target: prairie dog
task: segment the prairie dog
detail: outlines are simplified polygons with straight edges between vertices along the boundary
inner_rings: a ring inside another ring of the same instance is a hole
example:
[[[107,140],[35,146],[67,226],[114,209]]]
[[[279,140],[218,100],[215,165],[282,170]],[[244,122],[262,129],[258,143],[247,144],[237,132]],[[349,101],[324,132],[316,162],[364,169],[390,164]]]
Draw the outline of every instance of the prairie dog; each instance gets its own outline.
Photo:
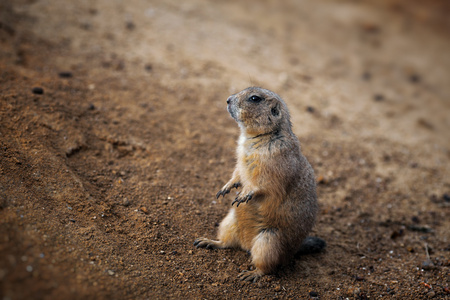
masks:
[[[288,108],[283,100],[276,93],[257,87],[250,87],[227,98],[227,109],[233,119],[238,123],[241,133],[238,141],[237,154],[237,164],[230,181],[217,193],[216,197],[225,196],[234,188],[242,188],[233,202],[230,211],[220,224],[218,232],[218,241],[199,237],[193,244],[198,248],[216,249],[221,248],[241,248],[251,253],[252,263],[256,268],[251,271],[244,271],[237,276],[241,279],[255,282],[262,276],[273,272],[277,267],[289,261],[302,248],[302,244],[308,244],[319,249],[325,247],[325,242],[318,238],[306,238],[314,225],[318,208],[316,192],[316,184],[313,169],[301,152],[299,141],[292,131]]]

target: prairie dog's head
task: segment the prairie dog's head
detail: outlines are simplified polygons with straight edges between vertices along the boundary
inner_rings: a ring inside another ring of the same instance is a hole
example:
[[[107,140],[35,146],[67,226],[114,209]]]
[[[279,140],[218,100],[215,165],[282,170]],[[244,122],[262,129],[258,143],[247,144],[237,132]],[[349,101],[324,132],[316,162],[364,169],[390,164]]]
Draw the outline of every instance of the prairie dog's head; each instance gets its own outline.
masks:
[[[277,94],[269,90],[257,87],[250,87],[238,93],[230,96],[227,100],[227,110],[245,132],[251,135],[263,134],[282,129],[291,129],[289,112],[285,103]]]

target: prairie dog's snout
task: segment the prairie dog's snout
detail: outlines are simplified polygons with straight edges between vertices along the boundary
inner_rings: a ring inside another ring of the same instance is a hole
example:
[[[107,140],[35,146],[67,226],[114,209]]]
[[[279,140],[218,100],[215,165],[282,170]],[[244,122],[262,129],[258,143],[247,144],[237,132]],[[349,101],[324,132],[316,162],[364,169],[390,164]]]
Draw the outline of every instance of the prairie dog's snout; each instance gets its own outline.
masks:
[[[236,114],[236,110],[235,106],[234,95],[233,95],[227,98],[227,111],[230,113],[231,117],[237,121]]]

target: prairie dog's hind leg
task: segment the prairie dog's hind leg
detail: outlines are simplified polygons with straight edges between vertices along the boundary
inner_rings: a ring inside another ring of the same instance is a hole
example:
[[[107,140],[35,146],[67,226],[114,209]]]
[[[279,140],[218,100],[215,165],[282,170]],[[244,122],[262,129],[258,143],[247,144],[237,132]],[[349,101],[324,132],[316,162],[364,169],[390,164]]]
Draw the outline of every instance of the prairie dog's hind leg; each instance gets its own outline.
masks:
[[[242,280],[256,282],[264,275],[273,272],[280,263],[282,259],[282,247],[280,238],[276,228],[271,228],[262,231],[254,238],[251,252],[253,265],[255,266],[255,270],[249,271],[245,270],[238,275],[239,279]]]
[[[227,215],[220,224],[218,233],[218,237],[228,248],[239,247],[240,243],[238,235],[238,229],[236,217],[234,208],[231,208]]]
[[[194,242],[194,246],[198,248],[216,249],[220,249],[236,247],[240,245],[237,233],[237,229],[235,212],[233,207],[229,212],[227,216],[223,219],[219,227],[218,240],[213,240],[201,237],[202,238],[197,238]]]

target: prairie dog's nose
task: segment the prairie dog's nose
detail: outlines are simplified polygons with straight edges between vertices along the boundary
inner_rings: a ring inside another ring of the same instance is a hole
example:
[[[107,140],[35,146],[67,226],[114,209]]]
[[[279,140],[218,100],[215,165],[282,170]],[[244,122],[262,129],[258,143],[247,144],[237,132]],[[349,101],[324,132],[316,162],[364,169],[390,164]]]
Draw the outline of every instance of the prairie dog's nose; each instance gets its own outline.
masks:
[[[228,104],[229,104],[231,100],[232,96],[230,96],[229,98],[228,96],[227,103]]]

